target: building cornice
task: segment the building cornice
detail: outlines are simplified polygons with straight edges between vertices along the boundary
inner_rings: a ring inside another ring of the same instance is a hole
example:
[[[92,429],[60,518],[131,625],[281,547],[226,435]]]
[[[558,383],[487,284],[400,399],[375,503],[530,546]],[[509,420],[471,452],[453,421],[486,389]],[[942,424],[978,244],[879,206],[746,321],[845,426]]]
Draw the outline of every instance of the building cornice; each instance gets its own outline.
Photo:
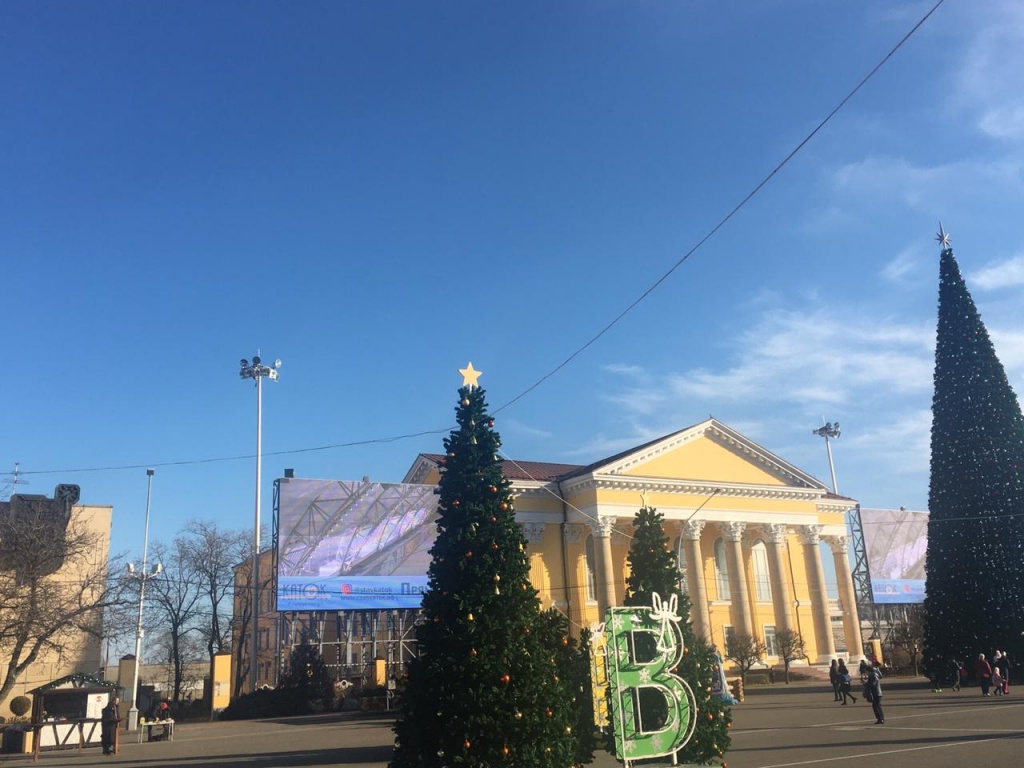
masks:
[[[758,485],[715,481],[685,480],[635,477],[603,474],[575,478],[562,484],[563,493],[570,494],[592,489],[656,493],[662,494],[767,499],[778,499],[821,503],[823,489],[790,486]]]

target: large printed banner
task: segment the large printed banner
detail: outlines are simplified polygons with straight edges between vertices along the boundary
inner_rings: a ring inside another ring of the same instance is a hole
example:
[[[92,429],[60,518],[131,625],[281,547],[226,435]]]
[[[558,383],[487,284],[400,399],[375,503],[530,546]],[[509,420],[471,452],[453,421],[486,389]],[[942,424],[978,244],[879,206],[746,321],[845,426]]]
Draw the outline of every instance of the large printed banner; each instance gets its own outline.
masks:
[[[689,741],[695,728],[696,703],[690,685],[670,671],[678,665],[684,651],[676,596],[665,604],[659,595],[654,594],[652,607],[612,607],[606,613],[605,632],[609,686],[617,758],[623,762],[672,755]]]
[[[277,611],[419,609],[427,583],[431,548],[434,542],[437,498],[434,486],[285,478],[278,479],[278,572]]]
[[[908,510],[861,509],[860,513],[870,574],[873,600],[877,604],[899,604],[922,603],[925,597],[925,562],[927,542],[928,513]]]

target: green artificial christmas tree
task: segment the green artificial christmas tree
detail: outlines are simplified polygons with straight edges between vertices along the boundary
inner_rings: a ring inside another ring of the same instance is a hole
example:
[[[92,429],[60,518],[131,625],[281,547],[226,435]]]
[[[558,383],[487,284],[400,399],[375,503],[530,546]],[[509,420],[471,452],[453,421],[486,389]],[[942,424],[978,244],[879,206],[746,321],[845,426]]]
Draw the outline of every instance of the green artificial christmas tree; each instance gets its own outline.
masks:
[[[479,373],[468,366],[456,409],[458,427],[444,440],[445,453],[439,486],[439,517],[421,623],[417,628],[418,656],[409,663],[400,713],[394,728],[396,737],[391,768],[571,768],[576,748],[572,708],[560,675],[551,633],[541,621],[538,594],[531,584],[524,535],[514,516],[508,481],[504,478],[498,453],[500,441],[487,410],[483,390],[474,384]]]
[[[667,603],[674,594],[677,598],[684,652],[675,674],[690,685],[696,701],[696,725],[691,739],[676,755],[681,762],[707,764],[720,760],[730,745],[731,709],[720,697],[712,693],[713,678],[719,674],[717,653],[703,640],[696,637],[690,617],[691,604],[688,595],[681,590],[682,575],[663,529],[663,516],[645,503],[633,520],[634,533],[627,559],[631,571],[626,586],[625,604],[631,606],[651,606],[655,592]],[[661,703],[656,700],[648,702],[641,700],[641,706],[654,710],[645,716],[658,717],[657,708]]]
[[[1021,558],[1024,551],[1024,421],[1019,404],[961,274],[947,235],[940,230],[941,255],[937,339],[935,358],[925,613],[925,664],[931,675],[947,675],[954,660],[967,661],[1001,648],[1013,659],[1024,659],[1024,570]]]
[[[563,695],[571,708],[571,731],[574,738],[574,748],[572,765],[579,766],[592,762],[597,742],[594,715],[593,685],[591,675],[591,663],[590,632],[584,627],[578,642],[570,636],[568,619],[564,614],[553,608],[541,614],[540,627],[542,641],[545,646],[555,648],[554,654],[559,680],[563,687]]]
[[[279,689],[291,691],[299,698],[322,709],[331,709],[335,700],[334,681],[317,648],[304,640],[292,653],[289,663],[289,668],[278,686]]]

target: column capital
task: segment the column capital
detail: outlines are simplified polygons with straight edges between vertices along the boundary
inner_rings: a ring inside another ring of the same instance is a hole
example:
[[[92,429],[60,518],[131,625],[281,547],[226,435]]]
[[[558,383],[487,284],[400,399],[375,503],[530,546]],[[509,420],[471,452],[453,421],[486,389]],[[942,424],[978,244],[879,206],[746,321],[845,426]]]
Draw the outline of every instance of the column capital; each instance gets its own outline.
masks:
[[[765,524],[761,526],[764,537],[768,542],[777,545],[783,545],[787,542],[788,525],[777,523],[771,524]]]
[[[729,523],[719,523],[719,529],[724,537],[731,542],[741,542],[744,533],[748,525],[743,522],[731,522]]]
[[[828,536],[822,537],[824,541],[826,541],[834,554],[847,554],[849,547],[849,537],[845,535],[840,535],[836,536]]]
[[[537,522],[520,523],[525,538],[528,544],[537,544],[541,542],[546,528],[546,524]]]
[[[680,522],[681,536],[685,539],[695,541],[699,541],[706,521],[702,520],[688,520]]]
[[[611,537],[615,530],[616,517],[603,516],[592,520],[588,523],[593,533],[596,537],[603,538]]]
[[[818,545],[821,539],[821,532],[823,529],[823,525],[806,525],[798,527],[798,533],[803,544],[814,546]]]
[[[589,525],[578,523],[568,523],[563,525],[564,536],[566,544],[577,544],[584,540],[591,530]]]

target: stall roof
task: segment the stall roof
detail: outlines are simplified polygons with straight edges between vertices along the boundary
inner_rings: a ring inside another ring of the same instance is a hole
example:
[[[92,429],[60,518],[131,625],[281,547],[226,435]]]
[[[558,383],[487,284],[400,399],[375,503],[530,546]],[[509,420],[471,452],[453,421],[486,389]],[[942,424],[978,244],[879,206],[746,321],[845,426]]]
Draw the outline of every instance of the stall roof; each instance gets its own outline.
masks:
[[[47,683],[29,691],[30,694],[44,693],[53,690],[63,688],[75,689],[80,688],[117,688],[121,687],[115,681],[105,681],[85,673],[74,673]]]

